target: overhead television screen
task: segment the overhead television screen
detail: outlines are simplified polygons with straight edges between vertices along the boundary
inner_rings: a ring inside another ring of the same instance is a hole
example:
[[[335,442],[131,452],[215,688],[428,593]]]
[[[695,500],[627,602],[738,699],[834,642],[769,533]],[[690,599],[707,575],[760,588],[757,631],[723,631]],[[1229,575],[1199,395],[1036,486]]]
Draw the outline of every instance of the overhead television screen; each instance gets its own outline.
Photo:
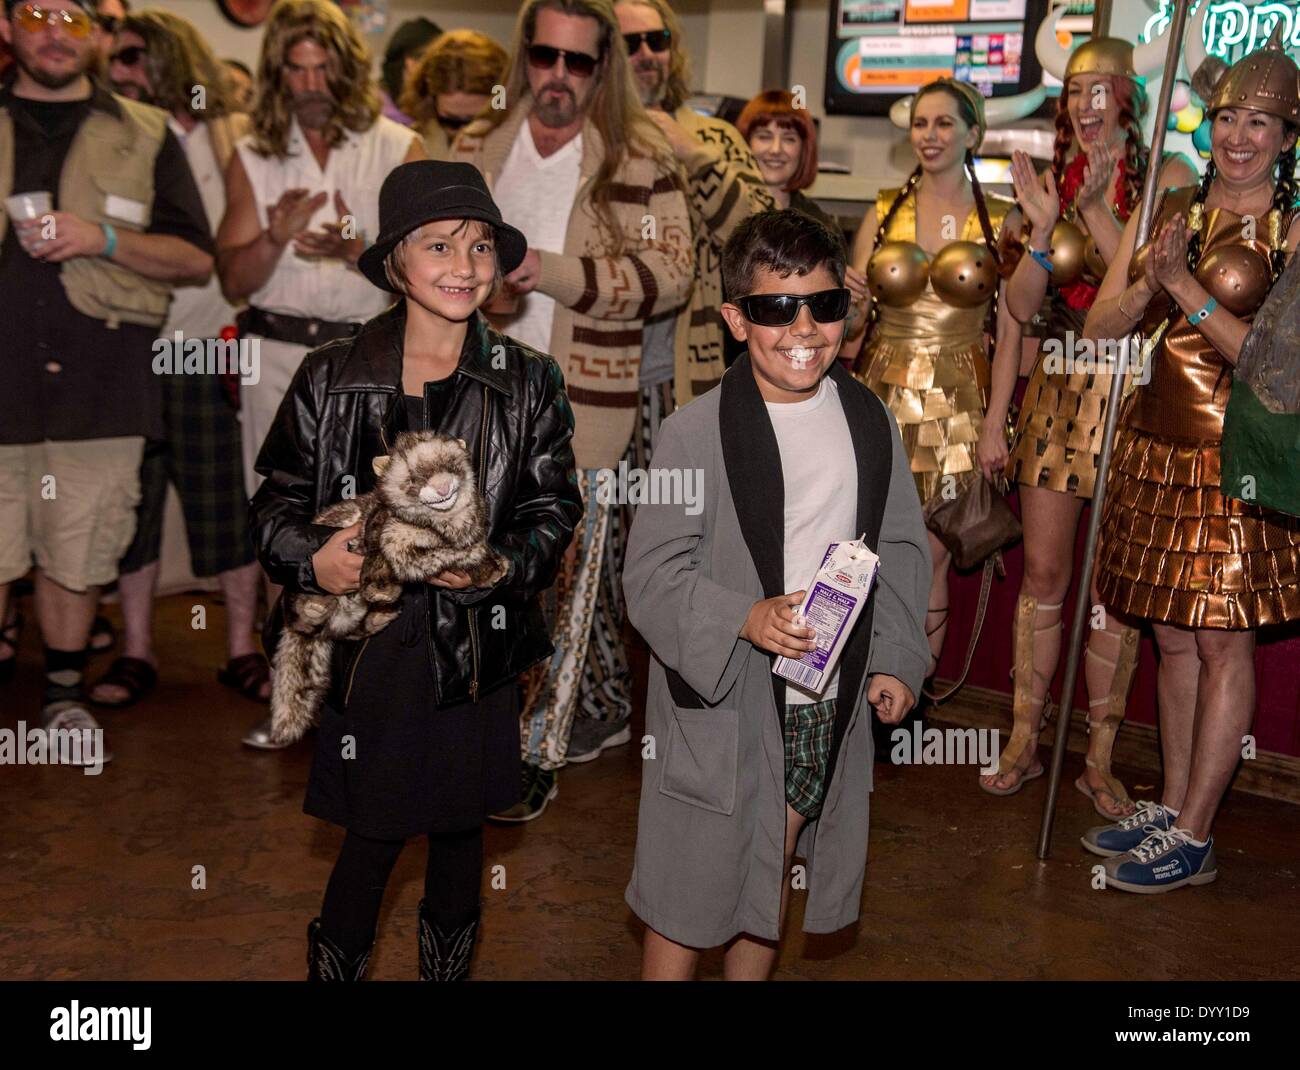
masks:
[[[1034,35],[1045,16],[1049,0],[831,0],[825,106],[829,114],[885,115],[893,101],[944,75],[977,85],[986,96],[1006,96],[1038,86],[1043,75],[1033,50]]]

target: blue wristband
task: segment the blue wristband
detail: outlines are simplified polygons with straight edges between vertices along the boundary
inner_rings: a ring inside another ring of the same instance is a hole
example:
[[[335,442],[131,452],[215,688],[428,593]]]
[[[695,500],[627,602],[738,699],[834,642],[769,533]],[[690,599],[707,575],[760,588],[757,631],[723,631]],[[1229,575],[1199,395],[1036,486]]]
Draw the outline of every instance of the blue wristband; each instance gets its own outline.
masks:
[[[115,252],[117,245],[117,237],[115,229],[111,224],[105,223],[101,223],[101,228],[106,236],[106,244],[101,256],[106,259],[111,259]]]
[[[1219,306],[1217,301],[1212,295],[1205,305],[1199,310],[1187,315],[1188,322],[1193,326],[1197,326],[1211,314]]]
[[[1046,253],[1030,248],[1029,252],[1032,258],[1050,274],[1053,272],[1053,265],[1050,256]]]

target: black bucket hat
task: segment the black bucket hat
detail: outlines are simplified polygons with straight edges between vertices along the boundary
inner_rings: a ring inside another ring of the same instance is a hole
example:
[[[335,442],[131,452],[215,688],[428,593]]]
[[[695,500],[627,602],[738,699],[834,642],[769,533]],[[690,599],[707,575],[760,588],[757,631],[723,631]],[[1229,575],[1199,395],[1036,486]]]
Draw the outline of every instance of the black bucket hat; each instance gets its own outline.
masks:
[[[508,274],[521,264],[527,251],[527,241],[522,232],[504,222],[479,170],[468,163],[423,160],[400,164],[385,178],[379,198],[381,236],[359,258],[358,269],[377,287],[390,292],[399,292],[388,279],[384,264],[390,252],[407,234],[428,222],[443,219],[473,219],[491,224],[496,232],[496,250],[502,274]]]

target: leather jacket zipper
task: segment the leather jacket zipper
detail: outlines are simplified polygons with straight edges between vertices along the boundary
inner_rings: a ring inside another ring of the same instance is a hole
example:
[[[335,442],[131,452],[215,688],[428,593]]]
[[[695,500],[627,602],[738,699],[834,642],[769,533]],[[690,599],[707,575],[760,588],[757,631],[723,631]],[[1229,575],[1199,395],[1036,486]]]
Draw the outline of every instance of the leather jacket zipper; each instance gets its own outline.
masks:
[[[353,661],[349,671],[347,685],[343,704],[345,709],[349,700],[353,685],[354,678],[359,664],[371,637],[367,636],[363,642],[361,648],[358,652],[356,657]]]
[[[477,607],[469,607],[469,630],[473,670],[470,691],[472,701],[477,702],[479,689],[479,656],[477,640]],[[489,397],[487,385],[483,389],[483,395],[478,472],[480,482],[479,491],[483,492],[482,480],[486,471],[486,437],[488,417]]]

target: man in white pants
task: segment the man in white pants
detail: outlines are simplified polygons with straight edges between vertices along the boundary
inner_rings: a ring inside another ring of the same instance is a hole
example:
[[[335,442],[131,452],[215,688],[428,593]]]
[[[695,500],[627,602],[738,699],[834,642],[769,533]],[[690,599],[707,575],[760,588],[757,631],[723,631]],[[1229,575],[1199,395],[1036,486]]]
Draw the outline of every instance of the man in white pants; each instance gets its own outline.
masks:
[[[228,208],[218,234],[218,272],[228,301],[249,303],[240,317],[241,337],[259,339],[260,381],[241,389],[242,446],[250,497],[261,482],[254,469],[257,453],[296,370],[310,349],[350,334],[385,307],[389,300],[354,268],[358,257],[378,231],[378,191],[389,172],[401,163],[426,158],[418,135],[382,116],[367,49],[339,7],[324,0],[279,0],[268,19],[258,71],[263,90],[253,117],[254,133],[240,141],[227,173]],[[273,750],[267,718],[243,737],[246,745]]]

